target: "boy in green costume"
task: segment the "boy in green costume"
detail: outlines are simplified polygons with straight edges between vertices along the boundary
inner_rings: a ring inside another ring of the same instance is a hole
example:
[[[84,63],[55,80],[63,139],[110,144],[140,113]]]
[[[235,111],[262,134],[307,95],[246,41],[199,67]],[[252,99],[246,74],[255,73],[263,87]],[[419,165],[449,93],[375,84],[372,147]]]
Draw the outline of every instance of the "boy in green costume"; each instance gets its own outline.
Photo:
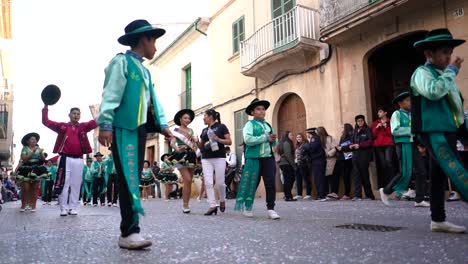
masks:
[[[243,129],[243,135],[246,148],[245,153],[246,162],[243,171],[235,206],[235,210],[240,211],[247,217],[253,217],[252,209],[256,191],[260,181],[260,176],[263,177],[266,192],[267,212],[268,218],[275,220],[280,219],[280,216],[274,211],[276,194],[275,180],[276,170],[276,163],[273,154],[273,148],[277,143],[277,136],[269,123],[265,121],[265,114],[270,105],[269,101],[254,99],[246,109],[246,113],[254,117],[253,119],[246,123]]]
[[[142,65],[144,58],[151,60],[154,56],[156,49],[155,45],[156,39],[165,34],[165,29],[154,27],[145,20],[135,20],[126,26],[124,35],[117,40],[120,44],[132,47],[124,54],[119,54],[113,58],[106,70],[106,75],[100,112],[97,122],[100,127],[99,142],[106,147],[111,146],[118,177],[120,210],[122,219],[120,227],[121,233],[118,244],[121,248],[132,249],[141,249],[151,246],[152,242],[140,236],[139,214],[144,214],[139,195],[139,179],[143,166],[147,133],[162,132],[169,139],[172,135],[168,128],[167,121],[161,105],[155,94],[149,70]]]
[[[420,139],[430,153],[431,203],[431,231],[437,232],[462,233],[466,231],[465,227],[446,222],[445,205],[445,186],[448,176],[458,188],[464,197],[468,199],[468,178],[467,171],[457,155],[456,141],[462,131],[462,136],[466,136],[466,122],[463,109],[463,100],[456,84],[455,79],[463,63],[463,59],[458,57],[452,62],[451,57],[454,47],[463,44],[466,40],[454,39],[448,29],[436,29],[427,33],[426,38],[415,43],[414,47],[419,51],[424,52],[427,62],[415,70],[411,79],[412,130]]]
[[[408,188],[414,170],[416,185],[415,207],[428,207],[431,205],[424,200],[424,186],[425,178],[423,165],[420,158],[414,142],[414,136],[411,131],[411,107],[410,92],[406,91],[399,94],[393,101],[393,105],[398,104],[400,108],[392,114],[390,128],[396,147],[396,151],[400,165],[400,172],[392,178],[390,182],[383,188],[379,189],[382,202],[387,206],[391,206],[388,196],[395,191],[397,196],[401,197]]]
[[[83,170],[82,189],[82,195],[83,205],[85,206],[91,203],[92,191],[92,186],[93,178],[91,174],[90,168],[92,164],[93,160],[91,158],[87,158],[86,163]]]

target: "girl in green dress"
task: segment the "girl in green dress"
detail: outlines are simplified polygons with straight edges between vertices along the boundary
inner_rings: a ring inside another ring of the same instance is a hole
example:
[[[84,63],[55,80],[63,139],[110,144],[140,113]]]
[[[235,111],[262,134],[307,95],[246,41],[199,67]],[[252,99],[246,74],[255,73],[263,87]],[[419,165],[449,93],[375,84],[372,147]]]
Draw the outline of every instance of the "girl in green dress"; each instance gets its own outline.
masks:
[[[17,178],[21,185],[21,201],[22,203],[20,211],[23,212],[27,209],[31,209],[34,213],[36,209],[37,194],[39,183],[41,178],[48,178],[49,173],[47,169],[44,165],[45,158],[43,150],[37,144],[40,138],[39,134],[35,133],[30,133],[25,135],[22,140],[23,148],[21,152],[21,158],[20,165],[18,169]]]
[[[141,175],[140,182],[141,192],[140,196],[141,196],[143,201],[148,199],[148,194],[151,193],[151,189],[153,185],[155,177],[150,166],[150,162],[146,160],[144,162],[144,166]]]

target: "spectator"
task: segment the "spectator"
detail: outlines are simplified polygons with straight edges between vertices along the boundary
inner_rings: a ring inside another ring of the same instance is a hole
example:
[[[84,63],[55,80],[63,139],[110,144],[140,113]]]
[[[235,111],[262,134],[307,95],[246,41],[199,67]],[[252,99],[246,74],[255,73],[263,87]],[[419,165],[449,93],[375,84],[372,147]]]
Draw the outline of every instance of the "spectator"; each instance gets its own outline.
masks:
[[[225,176],[226,180],[225,179],[226,187],[226,195],[228,199],[235,198],[236,194],[232,185],[233,185],[236,174],[237,164],[237,157],[235,153],[231,152],[231,150],[229,146],[225,146],[226,154],[226,162],[227,164]]]
[[[326,157],[324,149],[319,137],[316,133],[316,128],[310,128],[306,130],[308,141],[304,147],[306,151],[314,178],[315,183],[317,191],[317,199],[320,201],[326,201],[326,184],[325,180],[326,164]]]
[[[340,176],[343,176],[344,188],[344,194],[341,198],[343,201],[350,200],[351,176],[351,172],[353,167],[352,158],[352,152],[346,152],[342,150],[352,144],[353,134],[354,133],[352,125],[346,122],[343,127],[343,131],[339,141],[339,145],[336,147],[337,151],[337,161],[335,165],[333,174],[331,180],[331,192],[338,194],[339,188],[339,182]]]
[[[293,197],[296,199],[302,199],[307,200],[311,199],[311,181],[309,171],[308,161],[305,148],[306,139],[302,133],[298,133],[296,137],[296,143],[295,160],[297,169],[296,170],[296,178],[297,196]],[[306,196],[302,197],[303,191],[303,181],[305,181],[306,192]]]
[[[331,193],[327,193],[330,191],[329,185],[330,186],[332,182],[332,176],[333,172],[336,162],[336,149],[337,143],[333,137],[329,135],[324,127],[317,127],[317,133],[320,138],[320,142],[324,142],[323,145],[325,151],[326,157],[326,167],[325,178],[327,195],[327,200],[338,200],[339,198],[337,192],[333,191]]]
[[[279,165],[284,177],[283,192],[284,190],[285,200],[288,202],[293,201],[297,201],[297,199],[293,198],[292,193],[292,188],[294,184],[295,178],[295,172],[296,168],[295,159],[295,153],[293,141],[293,135],[290,131],[286,131],[278,145],[277,150],[280,157]]]
[[[157,161],[154,161],[153,164],[152,169],[153,173],[155,176],[159,174],[160,170],[160,168]],[[161,182],[157,181],[155,183],[157,191],[157,195],[160,200],[161,198],[161,188],[160,183]],[[152,189],[152,196],[155,197],[154,188],[153,186]]]
[[[390,120],[387,116],[387,111],[382,107],[378,107],[378,118],[371,126],[374,139],[373,145],[375,150],[378,176],[378,187],[381,188],[385,186],[395,175],[393,158],[395,149],[390,125]]]
[[[372,191],[369,174],[369,164],[372,159],[372,150],[373,138],[371,129],[368,126],[363,115],[357,115],[355,118],[356,124],[352,139],[352,144],[341,149],[344,151],[353,151],[353,168],[352,173],[355,185],[355,196],[352,201],[358,201],[362,199],[362,187],[364,187],[365,194],[367,199],[375,200],[375,197]]]

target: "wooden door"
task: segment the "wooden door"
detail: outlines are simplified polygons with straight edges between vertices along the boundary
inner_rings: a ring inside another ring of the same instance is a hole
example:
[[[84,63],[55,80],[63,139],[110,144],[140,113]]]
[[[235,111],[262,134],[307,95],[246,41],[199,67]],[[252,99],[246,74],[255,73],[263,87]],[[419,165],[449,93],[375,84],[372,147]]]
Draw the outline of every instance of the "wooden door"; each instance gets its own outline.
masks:
[[[291,94],[282,102],[278,114],[278,136],[281,138],[286,131],[290,131],[294,133],[295,136],[298,133],[303,133],[306,129],[306,115],[305,106],[301,98],[296,94]]]

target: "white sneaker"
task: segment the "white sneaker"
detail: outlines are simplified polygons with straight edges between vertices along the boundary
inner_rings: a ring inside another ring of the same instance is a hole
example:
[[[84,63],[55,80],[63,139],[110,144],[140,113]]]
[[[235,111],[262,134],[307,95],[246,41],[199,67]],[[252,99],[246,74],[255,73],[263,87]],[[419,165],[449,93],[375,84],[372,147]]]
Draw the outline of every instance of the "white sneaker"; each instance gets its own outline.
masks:
[[[20,208],[20,212],[25,212],[25,209],[24,208]]]
[[[309,195],[307,195],[302,199],[305,200],[310,200],[313,198]]]
[[[450,194],[449,198],[446,200],[449,202],[455,201],[459,201],[460,200],[460,196],[456,191],[452,191]]]
[[[415,207],[430,207],[430,203],[426,202],[427,201],[423,201],[421,202],[415,202]]]
[[[78,212],[76,210],[72,209],[73,210],[69,210],[68,214],[71,215],[78,215]]]
[[[144,239],[141,235],[137,233],[133,233],[127,237],[120,237],[118,243],[119,247],[131,250],[134,250],[146,248],[152,245],[152,241]]]
[[[401,195],[405,198],[412,199],[414,199],[416,197],[416,193],[415,190],[409,189],[407,189],[409,190]]]
[[[268,218],[273,220],[277,220],[281,218],[280,217],[274,210],[268,210]]]
[[[380,195],[380,197],[382,201],[385,205],[390,207],[391,205],[391,203],[390,203],[388,195],[384,193],[384,189],[382,188],[379,189]]]
[[[113,203],[112,206],[114,207],[118,207],[117,203]]]
[[[97,207],[98,205],[97,204],[93,204],[93,207]]]
[[[250,211],[244,210],[243,213],[244,216],[250,218],[251,218],[255,215],[253,215],[253,211],[251,209]]]
[[[63,209],[61,209],[60,217],[61,216],[67,216],[68,214],[67,210]]]
[[[300,195],[297,195],[293,198],[296,199],[301,199],[304,198]]]
[[[111,207],[112,205],[113,204],[109,202],[107,205],[109,206],[107,207]]]
[[[431,223],[430,227],[432,232],[437,232],[456,233],[464,233],[466,232],[466,228],[465,227],[456,225],[446,221],[444,222],[437,222],[431,221]]]

